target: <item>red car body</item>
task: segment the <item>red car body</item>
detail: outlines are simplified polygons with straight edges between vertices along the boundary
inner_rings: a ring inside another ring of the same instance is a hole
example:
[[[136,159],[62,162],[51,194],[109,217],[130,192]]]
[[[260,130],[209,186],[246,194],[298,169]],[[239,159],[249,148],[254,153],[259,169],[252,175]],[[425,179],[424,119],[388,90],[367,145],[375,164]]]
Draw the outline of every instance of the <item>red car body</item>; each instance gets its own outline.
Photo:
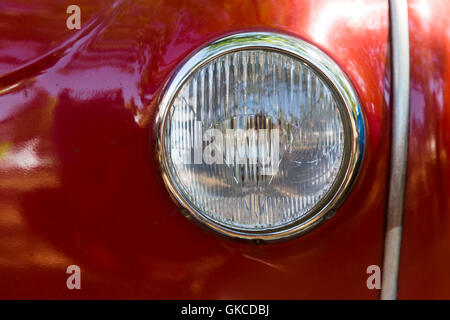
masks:
[[[82,11],[82,30],[67,30],[66,25],[68,3],[45,0],[5,0],[0,9],[0,298],[48,298],[243,299],[378,299],[380,291],[367,289],[367,266],[383,264],[384,231],[390,161],[391,113],[391,77],[389,5],[387,0],[331,0],[191,1],[187,0],[77,1]],[[192,223],[180,214],[165,189],[159,173],[155,151],[155,117],[162,88],[184,60],[206,44],[229,34],[253,30],[286,33],[313,43],[335,60],[348,76],[359,95],[366,118],[366,153],[357,183],[335,216],[318,229],[304,236],[278,244],[258,245],[223,238]],[[450,110],[448,106],[450,87],[450,31],[444,12],[450,12],[450,2],[413,0],[409,4],[411,55],[411,105],[407,191],[405,203],[403,241],[399,277],[399,298],[450,298],[450,209],[449,204]],[[68,290],[66,268],[73,263],[81,267],[82,290]]]

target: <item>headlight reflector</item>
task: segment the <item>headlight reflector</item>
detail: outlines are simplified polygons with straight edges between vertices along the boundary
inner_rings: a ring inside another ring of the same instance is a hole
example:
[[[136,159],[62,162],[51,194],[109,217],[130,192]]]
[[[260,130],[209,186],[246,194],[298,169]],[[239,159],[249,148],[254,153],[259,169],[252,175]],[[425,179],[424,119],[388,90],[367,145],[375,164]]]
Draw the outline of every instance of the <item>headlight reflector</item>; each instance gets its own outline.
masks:
[[[345,194],[354,178],[361,159],[364,135],[364,128],[358,100],[349,82],[334,62],[318,49],[300,40],[287,36],[268,33],[246,33],[228,37],[217,41],[191,57],[171,81],[162,100],[159,116],[158,154],[165,182],[175,197],[195,218],[221,233],[240,238],[250,239],[273,240],[295,235],[322,221],[326,214],[333,210]]]

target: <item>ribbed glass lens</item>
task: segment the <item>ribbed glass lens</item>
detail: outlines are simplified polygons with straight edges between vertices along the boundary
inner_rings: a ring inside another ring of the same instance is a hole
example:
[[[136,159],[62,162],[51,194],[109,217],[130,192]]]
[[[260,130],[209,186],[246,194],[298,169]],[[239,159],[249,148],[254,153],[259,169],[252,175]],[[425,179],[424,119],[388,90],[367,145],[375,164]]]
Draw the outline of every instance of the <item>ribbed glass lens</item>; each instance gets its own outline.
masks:
[[[221,225],[240,230],[263,231],[287,226],[303,218],[316,209],[329,194],[342,169],[345,134],[337,97],[317,72],[304,62],[290,55],[274,51],[261,49],[250,49],[228,53],[212,60],[195,71],[182,85],[172,101],[165,121],[163,142],[169,174],[177,191],[188,205],[205,217]]]

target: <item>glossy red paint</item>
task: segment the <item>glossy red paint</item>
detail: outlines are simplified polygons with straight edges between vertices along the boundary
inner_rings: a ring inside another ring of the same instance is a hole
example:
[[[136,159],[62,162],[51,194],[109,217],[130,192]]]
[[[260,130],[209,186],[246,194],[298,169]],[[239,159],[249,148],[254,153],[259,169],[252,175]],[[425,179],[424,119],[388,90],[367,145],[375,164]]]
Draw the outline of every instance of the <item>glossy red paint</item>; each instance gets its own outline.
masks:
[[[366,267],[372,264],[381,265],[388,165],[390,125],[388,47],[388,3],[383,0],[326,0],[208,1],[168,1],[121,1],[114,10],[97,14],[98,20],[69,45],[51,45],[53,36],[58,42],[64,35],[50,35],[39,40],[25,27],[2,25],[1,30],[21,50],[26,51],[37,41],[52,52],[36,51],[30,64],[26,58],[4,68],[0,78],[0,298],[343,298],[376,299],[380,293],[366,288]],[[314,43],[336,60],[353,82],[362,100],[367,122],[367,151],[358,183],[335,217],[308,235],[281,244],[259,246],[217,237],[190,222],[179,213],[161,183],[154,156],[153,118],[158,107],[156,102],[164,84],[182,61],[201,46],[230,33],[250,30],[269,30],[288,33]],[[66,266],[76,264],[82,268],[82,290],[66,290]],[[55,9],[60,7],[50,0],[40,2]],[[41,12],[32,13],[36,24]],[[0,60],[6,55],[0,50]]]
[[[63,1],[21,0],[3,0],[0,4],[0,26],[1,34],[0,57],[0,75],[5,74],[25,65],[34,63],[44,55],[57,48],[63,43],[73,41],[77,34],[66,28],[66,20],[68,16],[66,10],[69,4]],[[107,11],[110,10],[113,0],[98,0],[94,1],[86,0],[80,0],[75,2],[82,8],[82,20],[85,25],[95,21]]]
[[[411,103],[408,171],[399,280],[399,299],[450,299],[450,161],[450,29],[447,18],[450,11],[450,3],[446,1],[435,1],[414,0],[408,1],[411,56]]]

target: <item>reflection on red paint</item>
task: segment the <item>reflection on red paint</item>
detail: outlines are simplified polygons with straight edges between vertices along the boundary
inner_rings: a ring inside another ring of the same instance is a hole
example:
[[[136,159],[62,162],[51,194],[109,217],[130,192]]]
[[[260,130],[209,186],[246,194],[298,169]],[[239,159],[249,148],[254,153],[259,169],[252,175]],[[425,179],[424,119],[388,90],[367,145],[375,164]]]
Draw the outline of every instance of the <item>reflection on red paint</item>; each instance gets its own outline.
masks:
[[[341,0],[225,1],[151,1],[137,0],[122,8],[100,29],[93,29],[62,54],[52,57],[51,63],[33,65],[25,72],[9,75],[9,81],[23,85],[0,94],[0,142],[9,140],[18,151],[32,141],[38,141],[32,154],[37,162],[44,161],[51,165],[1,171],[0,205],[8,205],[25,228],[21,229],[29,241],[44,244],[60,261],[50,267],[45,265],[45,259],[35,264],[1,266],[0,296],[14,298],[235,298],[347,298],[378,299],[378,292],[368,290],[366,268],[370,265],[381,265],[390,129],[389,122],[388,13],[387,0],[344,1],[347,6],[359,4],[373,9],[367,28],[355,28],[366,24],[369,13],[363,8],[349,12],[340,10],[334,13],[333,23],[318,26],[317,21],[322,9],[339,7]],[[152,120],[157,110],[157,102],[163,86],[182,61],[201,46],[230,33],[250,30],[272,30],[288,33],[313,42],[339,63],[354,84],[363,102],[367,124],[367,151],[359,182],[336,216],[314,232],[292,241],[268,246],[258,246],[221,238],[196,226],[179,213],[162,185],[153,152],[155,148]],[[11,39],[21,38],[15,45],[36,50],[2,69],[10,70],[49,50],[49,38],[62,39],[66,34],[38,38],[34,32],[27,35],[27,27],[1,29]],[[65,287],[67,263],[79,265],[83,275],[82,289],[69,292]],[[2,186],[4,174],[9,174],[21,184],[21,188]],[[11,251],[24,257],[32,251],[26,245]],[[93,14],[103,1],[90,1]],[[59,4],[44,2],[53,10],[58,10]],[[10,54],[0,52],[0,61]],[[8,233],[0,227],[0,238]],[[38,279],[30,285],[28,279]]]
[[[450,165],[449,161],[450,145],[450,110],[449,106],[450,96],[450,29],[447,18],[450,11],[450,3],[444,1],[434,2],[422,0],[408,1],[409,7],[411,62],[411,100],[410,133],[407,181],[399,285],[399,299],[450,299],[450,222]]]

